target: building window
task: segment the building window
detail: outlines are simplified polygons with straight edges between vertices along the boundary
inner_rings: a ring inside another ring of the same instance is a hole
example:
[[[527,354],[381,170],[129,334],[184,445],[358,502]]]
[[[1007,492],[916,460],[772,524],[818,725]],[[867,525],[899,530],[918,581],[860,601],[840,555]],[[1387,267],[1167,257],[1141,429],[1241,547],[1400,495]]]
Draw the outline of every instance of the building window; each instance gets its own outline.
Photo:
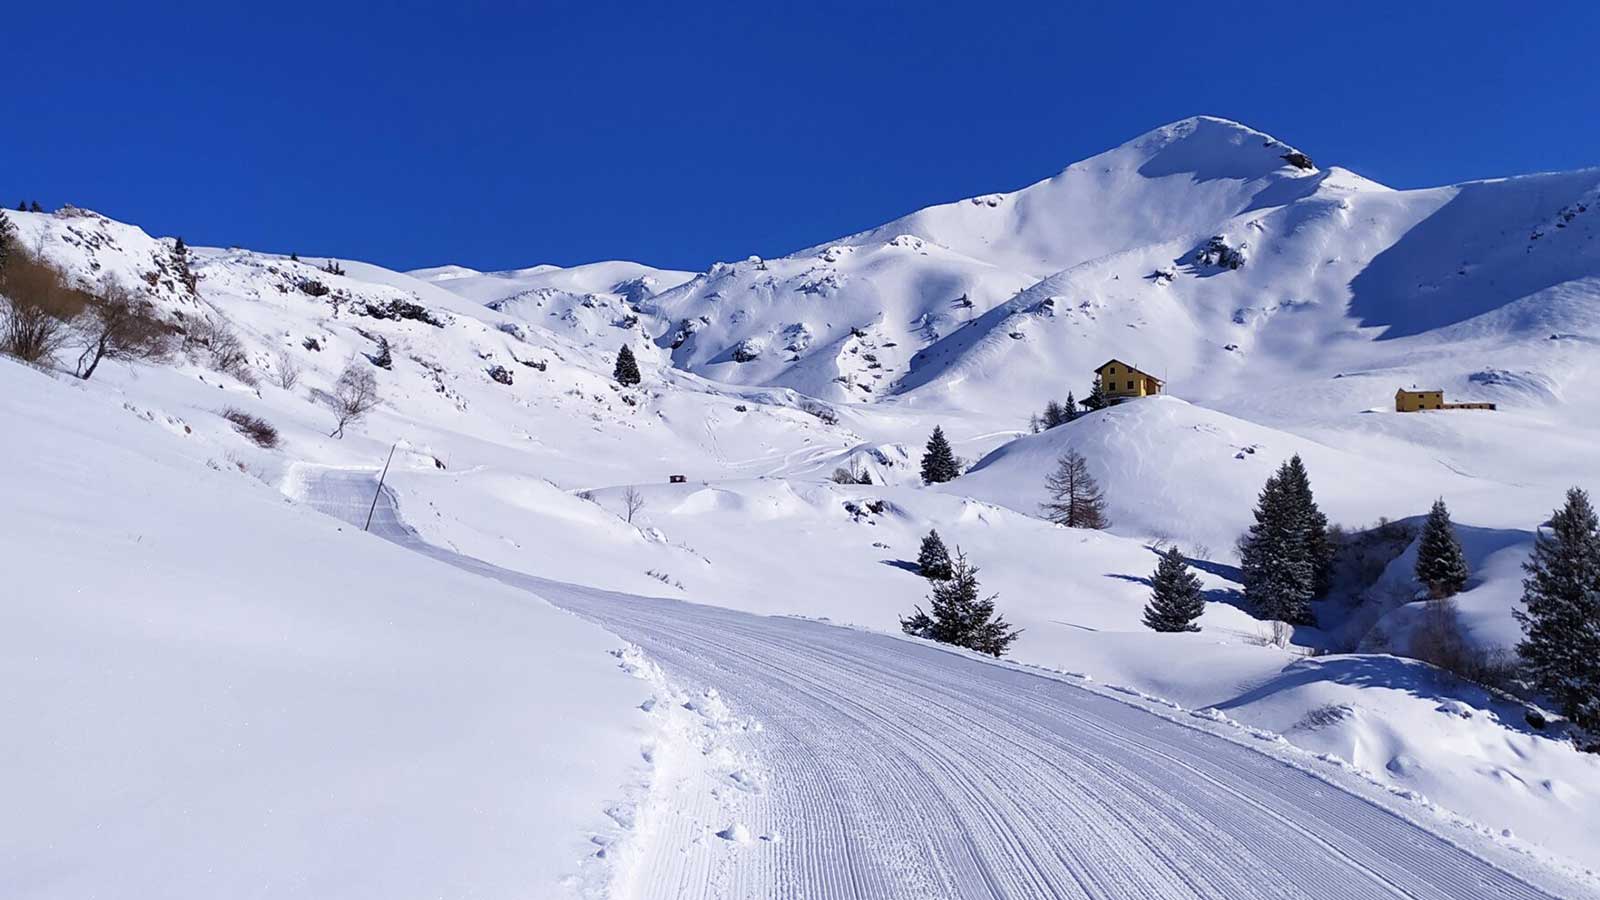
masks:
[[[1135,386],[1135,381],[1129,380],[1126,384],[1126,388],[1129,390],[1133,390]]]

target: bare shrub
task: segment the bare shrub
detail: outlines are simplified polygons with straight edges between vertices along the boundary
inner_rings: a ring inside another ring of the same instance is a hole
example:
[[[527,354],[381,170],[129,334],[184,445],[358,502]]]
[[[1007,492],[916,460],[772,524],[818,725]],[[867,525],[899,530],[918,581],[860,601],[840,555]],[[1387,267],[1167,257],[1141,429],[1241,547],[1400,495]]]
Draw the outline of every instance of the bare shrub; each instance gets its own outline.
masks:
[[[236,431],[253,441],[257,446],[267,449],[276,448],[279,444],[279,433],[275,427],[263,419],[236,408],[228,408],[220,414],[232,424]]]
[[[99,283],[86,312],[75,321],[75,330],[82,345],[75,372],[80,379],[89,380],[104,359],[157,361],[167,358],[171,347],[171,332],[157,315],[153,304],[138,297],[109,272]]]
[[[345,427],[365,417],[379,402],[376,379],[371,370],[352,360],[346,367],[335,384],[333,392],[325,397],[336,418],[336,426],[329,436],[342,439]]]
[[[1499,689],[1507,689],[1514,683],[1517,668],[1514,656],[1505,648],[1487,649],[1470,645],[1462,631],[1455,602],[1452,598],[1437,598],[1426,601],[1420,622],[1410,638],[1410,655],[1446,671],[1464,680]]]
[[[646,505],[644,496],[636,488],[629,486],[622,495],[622,500],[624,505],[626,522],[632,524],[637,513],[643,510]]]
[[[48,365],[56,353],[67,344],[69,335],[68,323],[56,318],[40,307],[26,302],[6,300],[0,312],[0,353],[4,353],[25,362],[40,365]]]
[[[1273,620],[1271,624],[1271,639],[1273,644],[1281,649],[1287,647],[1293,635],[1293,626],[1284,621]]]
[[[288,350],[279,350],[274,359],[275,374],[274,381],[283,390],[293,390],[299,382],[302,371],[292,355]]]
[[[71,339],[70,325],[82,312],[88,300],[83,292],[72,287],[63,273],[42,260],[36,251],[26,251],[13,246],[4,271],[4,282],[0,286],[6,299],[0,312],[0,351],[32,364],[48,366]]]
[[[188,326],[184,341],[185,348],[193,355],[199,350],[203,350],[204,363],[216,371],[230,375],[247,384],[254,385],[258,381],[249,363],[248,352],[239,336],[221,318],[201,317]]]

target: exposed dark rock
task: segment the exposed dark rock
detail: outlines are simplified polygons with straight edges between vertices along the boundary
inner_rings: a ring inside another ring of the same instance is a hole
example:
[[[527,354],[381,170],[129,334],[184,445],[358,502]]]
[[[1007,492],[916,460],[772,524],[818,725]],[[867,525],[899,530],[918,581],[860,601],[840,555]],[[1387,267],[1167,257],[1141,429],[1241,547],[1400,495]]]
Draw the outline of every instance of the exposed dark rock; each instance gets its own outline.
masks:
[[[1310,157],[1299,151],[1291,151],[1282,155],[1281,158],[1291,165],[1302,170],[1314,170],[1315,166]]]

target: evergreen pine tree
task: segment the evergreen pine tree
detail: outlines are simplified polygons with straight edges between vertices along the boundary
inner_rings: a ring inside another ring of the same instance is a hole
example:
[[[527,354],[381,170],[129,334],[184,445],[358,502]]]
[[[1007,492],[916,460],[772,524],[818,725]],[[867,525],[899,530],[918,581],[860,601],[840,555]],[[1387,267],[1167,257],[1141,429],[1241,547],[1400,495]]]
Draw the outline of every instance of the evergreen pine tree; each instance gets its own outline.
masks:
[[[1328,520],[1316,504],[1307,472],[1299,455],[1295,454],[1281,467],[1279,475],[1288,494],[1293,517],[1297,520],[1302,533],[1306,556],[1312,567],[1312,596],[1320,596],[1327,592],[1334,555],[1334,548],[1328,536]]]
[[[25,201],[19,201],[17,207],[17,211],[24,212],[28,211],[27,205]]]
[[[31,203],[31,211],[36,213],[44,211],[41,206],[36,200]]]
[[[1419,582],[1426,586],[1432,599],[1443,599],[1458,593],[1466,584],[1470,571],[1442,497],[1435,502],[1421,532],[1418,555],[1415,566],[1415,574]]]
[[[1146,626],[1158,632],[1191,632],[1201,630],[1194,622],[1204,612],[1205,604],[1198,577],[1188,569],[1186,560],[1174,544],[1161,558],[1152,579],[1153,588],[1151,598],[1144,611],[1143,621]]]
[[[913,615],[901,619],[902,629],[908,634],[960,646],[999,657],[1021,633],[995,612],[995,595],[980,599],[977,568],[970,565],[958,546],[949,579],[934,582],[929,598],[931,614],[924,612],[919,605]]]
[[[623,344],[618,353],[613,375],[617,382],[625,386],[637,385],[642,381],[636,359],[630,346]]]
[[[1063,405],[1063,413],[1065,417],[1065,421],[1069,422],[1077,418],[1080,414],[1077,403],[1072,392],[1069,391],[1065,402]]]
[[[1517,649],[1535,683],[1555,701],[1563,714],[1584,728],[1600,731],[1600,528],[1587,493],[1574,487],[1567,492],[1565,504],[1536,535],[1535,546],[1525,567],[1523,601],[1527,609],[1514,612],[1526,635]]]
[[[921,476],[924,483],[929,484],[948,482],[961,475],[959,465],[952,449],[941,428],[936,426],[927,443],[924,455],[921,462]]]
[[[1105,529],[1111,524],[1105,515],[1105,495],[1088,471],[1086,459],[1075,450],[1069,450],[1058,459],[1056,470],[1047,476],[1046,482],[1049,498],[1041,507],[1047,518],[1054,523],[1076,528]]]
[[[1087,412],[1097,411],[1106,407],[1107,401],[1100,384],[1097,379],[1090,392],[1081,403],[1082,411]]]
[[[1241,570],[1245,596],[1259,617],[1269,620],[1299,623],[1311,622],[1310,601],[1314,595],[1316,572],[1306,520],[1295,487],[1289,483],[1288,463],[1266,481],[1254,512],[1255,522],[1240,542]]]
[[[952,563],[945,545],[936,530],[931,530],[922,540],[917,561],[919,574],[928,580],[937,581],[949,579],[952,573]]]

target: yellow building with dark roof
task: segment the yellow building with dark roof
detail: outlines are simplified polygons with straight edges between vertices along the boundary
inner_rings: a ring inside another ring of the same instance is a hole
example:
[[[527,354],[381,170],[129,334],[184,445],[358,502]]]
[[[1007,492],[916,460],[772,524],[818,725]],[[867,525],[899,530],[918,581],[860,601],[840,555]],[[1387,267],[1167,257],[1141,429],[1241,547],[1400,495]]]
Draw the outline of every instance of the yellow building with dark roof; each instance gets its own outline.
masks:
[[[1097,383],[1101,393],[1108,402],[1118,402],[1162,393],[1163,384],[1162,380],[1117,359],[1112,359],[1096,369]]]

